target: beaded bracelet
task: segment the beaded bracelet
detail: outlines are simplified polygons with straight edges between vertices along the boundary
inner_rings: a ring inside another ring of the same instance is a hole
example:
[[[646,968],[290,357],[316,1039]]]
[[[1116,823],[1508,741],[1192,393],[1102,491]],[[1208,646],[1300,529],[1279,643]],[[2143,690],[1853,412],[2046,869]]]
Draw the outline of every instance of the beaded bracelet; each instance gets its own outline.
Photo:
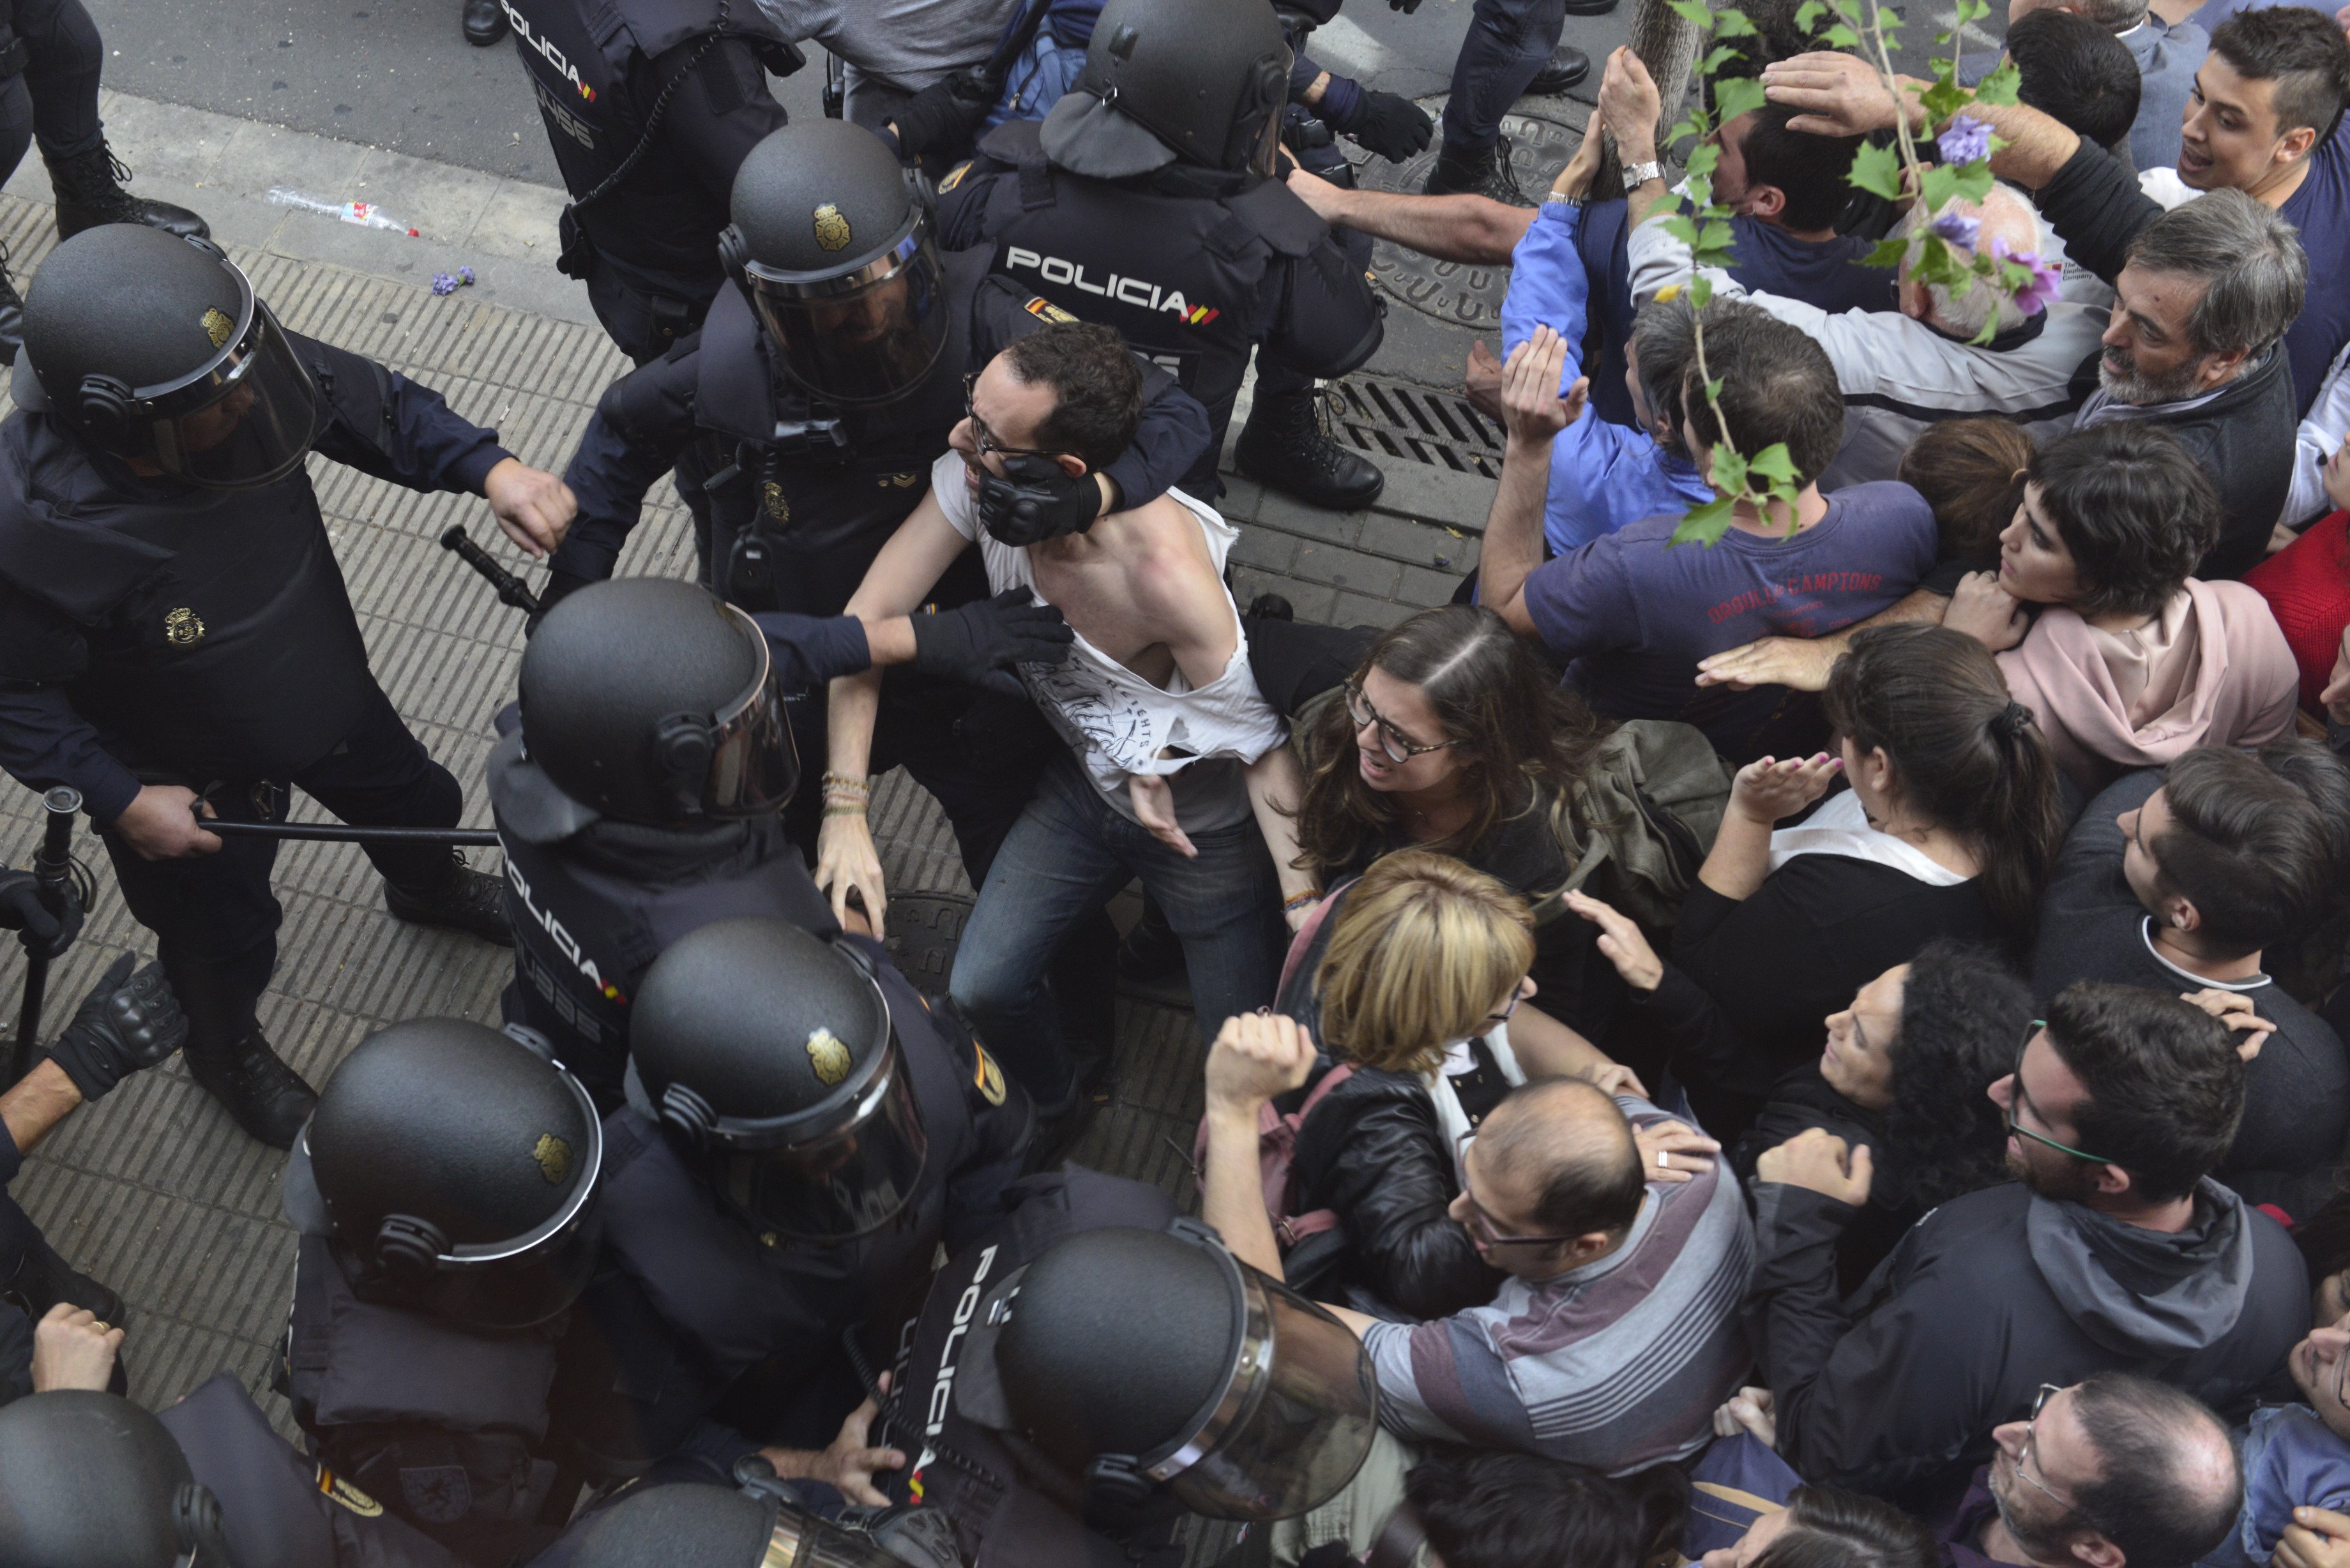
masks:
[[[827,795],[836,791],[851,792],[868,798],[872,791],[868,781],[828,771],[822,774],[821,782]]]
[[[862,805],[827,805],[821,814],[825,818],[853,816],[862,817],[868,815],[866,808]]]

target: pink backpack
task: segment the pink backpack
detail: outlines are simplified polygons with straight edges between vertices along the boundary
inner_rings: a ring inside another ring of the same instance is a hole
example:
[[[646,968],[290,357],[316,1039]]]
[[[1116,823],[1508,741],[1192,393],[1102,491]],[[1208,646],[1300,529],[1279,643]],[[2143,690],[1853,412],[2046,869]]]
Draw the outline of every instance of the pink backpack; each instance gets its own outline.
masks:
[[[1337,1229],[1341,1221],[1335,1210],[1325,1208],[1300,1214],[1295,1210],[1299,1199],[1293,1169],[1299,1130],[1316,1107],[1352,1076],[1356,1067],[1348,1062],[1333,1065],[1313,1087],[1296,1111],[1284,1116],[1270,1103],[1261,1107],[1258,1150],[1263,1194],[1279,1247],[1284,1255],[1306,1238]],[[1275,997],[1288,997],[1292,983],[1315,943],[1326,919],[1351,881],[1333,888],[1311,911],[1288,948]],[[1207,1155],[1207,1128],[1204,1116],[1195,1137],[1192,1165],[1203,1182]]]

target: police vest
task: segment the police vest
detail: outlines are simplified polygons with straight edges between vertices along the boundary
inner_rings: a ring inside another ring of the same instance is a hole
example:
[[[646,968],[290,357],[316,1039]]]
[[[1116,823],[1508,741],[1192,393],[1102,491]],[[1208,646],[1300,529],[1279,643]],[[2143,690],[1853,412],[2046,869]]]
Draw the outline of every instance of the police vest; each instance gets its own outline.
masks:
[[[604,184],[643,140],[653,99],[668,78],[653,81],[643,66],[678,46],[715,34],[745,37],[758,48],[789,47],[786,39],[752,0],[501,0],[567,187],[576,200]],[[578,215],[596,248],[639,271],[658,274],[699,311],[723,279],[714,251],[716,236],[728,222],[727,192],[708,192],[699,179],[684,178],[657,141],[620,184]],[[681,84],[671,98],[662,125],[680,115],[712,112],[697,86]],[[682,68],[681,57],[665,65],[670,76]]]
[[[937,1275],[899,1361],[882,1430],[872,1436],[915,1456],[907,1469],[875,1477],[893,1501],[938,1509],[952,1521],[964,1560],[977,1568],[1024,1568],[1043,1563],[1085,1568],[1181,1563],[1184,1549],[1173,1542],[1172,1518],[1163,1518],[1135,1537],[1111,1541],[1030,1486],[995,1434],[965,1419],[953,1407],[953,1386],[961,1349],[983,1298],[1005,1277],[1078,1231],[1114,1226],[1161,1231],[1180,1211],[1160,1189],[1072,1166],[1016,1183],[1003,1197],[1006,1216],[992,1234],[958,1252]]]
[[[74,706],[132,766],[183,773],[192,783],[284,777],[321,759],[359,722],[371,683],[365,646],[307,473],[302,469],[259,489],[126,494],[113,488],[85,449],[46,416],[19,413],[0,432],[0,483],[16,508],[5,569],[13,583],[83,626],[89,653],[86,668],[59,682]]]
[[[425,1314],[361,1301],[352,1291],[324,1237],[301,1237],[284,1388],[296,1419],[337,1473],[434,1539],[467,1556],[516,1552],[538,1542],[536,1519],[556,1480],[556,1464],[537,1456],[548,1434],[548,1397],[556,1371],[556,1336],[545,1327],[504,1335],[472,1333]]]
[[[1173,194],[1137,182],[1112,182],[1075,175],[1045,161],[1037,121],[1006,121],[981,140],[982,168],[1015,171],[990,183],[983,223],[994,270],[1077,317],[1115,327],[1136,352],[1174,372],[1183,389],[1207,408],[1215,439],[1204,462],[1212,467],[1254,346],[1273,332],[1294,264],[1328,243],[1328,229],[1284,184],[1264,180],[1220,196]]]
[[[521,750],[519,733],[499,742],[489,771],[491,799],[505,861],[507,912],[515,935],[515,1018],[548,1037],[558,1058],[606,1106],[619,1103],[630,1001],[653,961],[677,939],[712,921],[743,916],[772,916],[824,936],[838,928],[775,815],[687,833],[603,820],[558,843],[536,843],[513,829],[511,793],[527,783],[504,763]],[[532,768],[539,787],[554,787]]]
[[[460,1559],[387,1511],[382,1503],[317,1459],[306,1457],[278,1437],[234,1375],[224,1371],[157,1415],[178,1443],[198,1484],[207,1489],[219,1505],[223,1540],[236,1568],[459,1568]]]
[[[759,1231],[724,1210],[651,1121],[632,1106],[607,1116],[603,1206],[607,1253],[625,1271],[674,1344],[662,1347],[615,1323],[602,1324],[615,1355],[635,1367],[623,1380],[647,1403],[695,1387],[731,1385],[756,1369],[776,1387],[813,1376],[852,1324],[901,1322],[918,1301],[950,1214],[951,1185],[957,1212],[983,1209],[993,1200],[983,1170],[992,1147],[1002,1151],[1001,1180],[1011,1180],[1021,1151],[996,1117],[1027,1118],[1029,1109],[990,1059],[935,1021],[922,997],[884,960],[879,972],[928,1139],[928,1153],[911,1199],[898,1217],[879,1231],[835,1246],[819,1246]],[[879,944],[851,937],[875,953]]]

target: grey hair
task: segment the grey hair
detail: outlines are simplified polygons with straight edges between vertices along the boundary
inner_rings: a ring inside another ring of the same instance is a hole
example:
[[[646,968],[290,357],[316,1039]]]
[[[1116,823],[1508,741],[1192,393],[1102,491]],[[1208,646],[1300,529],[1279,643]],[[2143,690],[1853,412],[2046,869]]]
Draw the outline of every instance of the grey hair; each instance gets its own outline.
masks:
[[[2026,320],[2025,311],[2013,296],[1978,277],[1963,295],[1954,295],[1947,285],[1929,285],[1936,321],[1947,331],[1962,338],[1973,338],[1996,314],[1998,332],[2020,327]],[[1974,217],[1991,223],[1991,204],[2003,199],[2024,214],[2031,231],[2031,242],[2014,251],[2044,254],[2047,235],[2037,210],[2022,192],[2001,183],[1981,205],[1956,200],[1946,204],[1945,213]],[[1895,233],[1910,243],[1902,268],[1905,278],[1919,254],[1929,216],[1921,201],[1912,203]]]
[[[2079,0],[2079,13],[2085,20],[2116,34],[2135,26],[2144,20],[2148,9],[2147,0]]]
[[[2239,189],[2211,191],[2165,213],[2139,234],[2129,247],[2128,265],[2148,271],[2203,278],[2208,286],[2186,324],[2191,344],[2199,354],[2258,353],[2275,342],[2302,312],[2307,286],[2308,262],[2293,223]]]
[[[1684,296],[1669,301],[1649,303],[1638,310],[1631,334],[1631,350],[1643,391],[1652,415],[1662,420],[1678,433],[1682,424],[1681,390],[1685,373],[1694,356],[1694,313]],[[1687,455],[1684,440],[1683,450],[1675,455]]]

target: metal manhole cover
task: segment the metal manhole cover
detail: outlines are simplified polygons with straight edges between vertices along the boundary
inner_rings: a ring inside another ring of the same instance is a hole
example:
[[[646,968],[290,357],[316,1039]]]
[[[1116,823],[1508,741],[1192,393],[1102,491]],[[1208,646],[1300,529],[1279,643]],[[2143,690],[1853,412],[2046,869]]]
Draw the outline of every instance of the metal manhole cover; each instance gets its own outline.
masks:
[[[1461,395],[1408,382],[1357,374],[1331,384],[1337,401],[1333,422],[1345,442],[1378,460],[1407,460],[1453,472],[1499,478],[1503,452],[1500,432]]]
[[[1404,304],[1439,320],[1480,330],[1498,329],[1509,268],[1439,261],[1380,240],[1374,244],[1371,273],[1382,288]],[[1503,117],[1503,130],[1512,142],[1511,167],[1521,190],[1539,200],[1582,140],[1581,122],[1565,119],[1564,109],[1558,115],[1515,112]],[[1417,193],[1424,184],[1441,150],[1440,130],[1427,151],[1399,165],[1373,158],[1356,165],[1356,178],[1365,188]],[[1440,124],[1445,95],[1416,100]],[[1587,117],[1588,110],[1575,104],[1574,112]]]

